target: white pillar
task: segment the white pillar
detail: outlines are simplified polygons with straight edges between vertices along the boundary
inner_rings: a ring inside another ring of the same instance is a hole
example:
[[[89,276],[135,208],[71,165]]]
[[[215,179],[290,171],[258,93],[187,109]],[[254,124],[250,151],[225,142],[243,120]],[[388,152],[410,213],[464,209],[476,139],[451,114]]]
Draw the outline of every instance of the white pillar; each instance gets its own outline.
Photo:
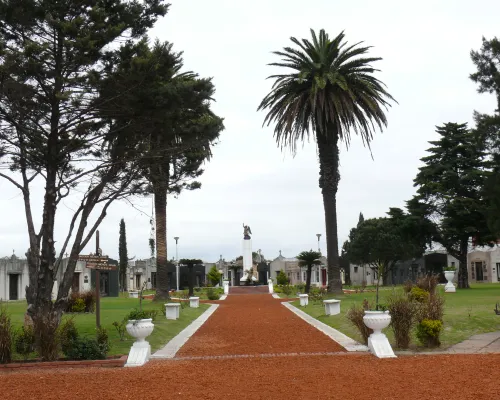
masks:
[[[242,244],[243,250],[243,273],[241,278],[240,281],[246,281],[248,276],[248,272],[247,271],[251,269],[253,267],[252,248],[252,243],[251,239],[246,240],[244,239]]]
[[[273,282],[270,278],[268,281],[268,283],[269,293],[272,294],[274,293],[273,288]]]
[[[224,294],[227,295],[229,294],[229,282],[228,280],[224,280],[223,282]]]

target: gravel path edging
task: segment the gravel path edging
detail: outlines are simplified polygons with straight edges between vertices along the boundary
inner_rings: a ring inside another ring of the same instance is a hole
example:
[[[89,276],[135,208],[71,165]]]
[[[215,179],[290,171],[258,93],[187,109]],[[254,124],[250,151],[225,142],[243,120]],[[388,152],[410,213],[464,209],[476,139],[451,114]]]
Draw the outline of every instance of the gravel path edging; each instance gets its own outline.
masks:
[[[223,294],[225,295],[221,295],[219,299],[221,301],[226,299],[227,297],[227,295]]]
[[[276,299],[280,299],[280,296],[278,294],[274,293],[273,292],[272,297]]]
[[[151,359],[168,359],[173,358],[180,349],[189,339],[208,319],[216,310],[220,306],[217,304],[210,304],[210,307],[201,315],[171,340],[162,348],[151,355]]]
[[[306,313],[297,308],[288,302],[283,302],[282,304],[298,316],[322,332],[350,352],[367,352],[369,351],[368,347],[357,342],[351,338],[342,333],[335,329],[323,323],[312,317]]]

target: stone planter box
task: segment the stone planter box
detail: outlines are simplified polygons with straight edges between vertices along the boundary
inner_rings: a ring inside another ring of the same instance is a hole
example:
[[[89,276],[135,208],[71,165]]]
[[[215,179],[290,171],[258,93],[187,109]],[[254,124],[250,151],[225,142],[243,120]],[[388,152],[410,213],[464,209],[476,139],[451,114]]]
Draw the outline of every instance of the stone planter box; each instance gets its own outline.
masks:
[[[180,309],[181,305],[178,303],[167,303],[166,305],[165,303],[166,311],[166,319],[169,320],[175,320],[179,319],[180,313]]]
[[[340,300],[331,299],[329,300],[324,300],[323,302],[325,309],[325,315],[335,315],[340,314]]]
[[[137,291],[129,291],[129,297],[132,298],[138,298],[139,296],[139,292]]]

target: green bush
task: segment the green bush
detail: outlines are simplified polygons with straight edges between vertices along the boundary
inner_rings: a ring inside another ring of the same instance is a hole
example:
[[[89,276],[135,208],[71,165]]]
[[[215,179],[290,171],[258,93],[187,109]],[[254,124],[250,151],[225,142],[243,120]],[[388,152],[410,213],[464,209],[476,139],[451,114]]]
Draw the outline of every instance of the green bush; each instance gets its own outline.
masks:
[[[75,360],[94,360],[105,359],[107,354],[106,348],[100,345],[97,340],[92,338],[82,337],[75,340],[71,342],[71,346],[67,348],[67,352],[65,354],[68,359]]]
[[[61,349],[63,354],[67,355],[67,353],[71,351],[72,343],[78,339],[79,335],[74,320],[74,316],[65,320],[60,326],[58,330],[59,341],[61,345]]]
[[[207,277],[210,283],[214,286],[220,283],[220,280],[222,275],[217,269],[215,265],[208,271]]]
[[[29,356],[34,350],[35,339],[33,326],[29,325],[25,325],[27,326],[22,326],[20,330],[16,334],[14,342],[14,346],[16,353],[20,354],[26,360]]]
[[[115,328],[120,338],[120,341],[124,341],[125,339],[126,326],[127,322],[128,321],[124,320],[120,322],[116,321],[111,324],[115,327]]]
[[[419,287],[415,286],[411,288],[410,295],[411,299],[416,301],[420,303],[423,303],[429,300],[429,292]]]
[[[391,317],[391,327],[394,333],[396,343],[396,347],[403,349],[407,349],[409,346],[411,338],[411,331],[416,321],[417,309],[417,304],[419,303],[414,302],[408,294],[403,292],[394,292],[388,299],[388,307]]]
[[[287,296],[291,296],[294,292],[295,287],[292,285],[286,284],[281,287],[282,291],[282,293],[286,295]]]
[[[127,320],[135,320],[148,319],[153,318],[153,311],[149,311],[143,310],[134,309],[129,312],[129,314],[124,318]]]
[[[283,270],[280,270],[277,276],[276,280],[278,285],[288,285],[289,281],[289,280],[287,276]]]
[[[72,308],[72,312],[75,313],[81,313],[85,311],[85,303],[84,299],[80,298],[77,298],[73,304]]]
[[[418,324],[416,336],[423,345],[427,347],[436,347],[440,346],[440,342],[439,337],[443,328],[443,324],[441,320],[436,320],[424,319]]]
[[[303,283],[299,283],[295,285],[296,287],[296,291],[299,293],[305,293],[305,283],[301,282]]]
[[[104,358],[105,357],[109,351],[111,347],[106,329],[102,327],[100,327],[96,329],[96,340],[101,350],[104,354]]]
[[[6,308],[0,305],[0,363],[7,363],[11,361],[12,353],[12,346],[13,332],[10,315],[7,312]]]
[[[220,295],[212,288],[207,288],[206,292],[208,300],[218,300],[220,299]]]

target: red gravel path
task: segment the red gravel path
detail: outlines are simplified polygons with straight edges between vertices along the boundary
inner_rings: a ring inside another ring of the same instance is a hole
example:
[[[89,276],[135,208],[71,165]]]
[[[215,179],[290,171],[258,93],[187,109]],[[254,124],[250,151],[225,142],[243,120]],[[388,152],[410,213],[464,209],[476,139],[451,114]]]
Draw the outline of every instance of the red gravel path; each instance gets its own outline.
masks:
[[[154,361],[141,368],[137,368],[54,371],[48,370],[0,375],[1,398],[8,400],[31,400],[66,399],[104,400],[179,399],[187,400],[224,399],[259,399],[288,400],[292,399],[393,400],[457,400],[498,399],[500,391],[499,371],[500,355],[449,355],[406,357],[381,360],[369,355],[346,355],[333,356],[253,358],[222,360],[172,361]]]
[[[269,294],[259,294],[239,295],[231,294],[222,302],[217,310],[209,319],[177,353],[177,357],[256,354],[296,352],[342,352],[343,348],[327,336],[301,319],[283,306],[280,300],[275,299]]]

